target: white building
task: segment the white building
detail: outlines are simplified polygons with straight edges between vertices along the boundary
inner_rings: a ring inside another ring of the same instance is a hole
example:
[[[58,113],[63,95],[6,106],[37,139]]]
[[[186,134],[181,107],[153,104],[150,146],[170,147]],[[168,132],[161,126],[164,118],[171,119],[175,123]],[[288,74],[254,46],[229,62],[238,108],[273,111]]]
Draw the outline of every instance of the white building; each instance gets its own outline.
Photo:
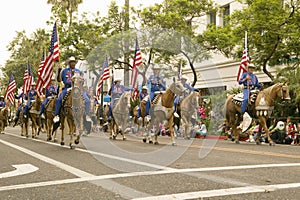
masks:
[[[237,78],[238,70],[240,65],[240,61],[229,59],[220,53],[211,53],[212,57],[208,60],[198,63],[194,64],[198,76],[197,78],[198,80],[195,87],[201,89],[203,96],[209,95],[229,89],[240,87],[237,82]],[[215,0],[214,2],[220,7],[219,11],[215,13],[211,13],[206,16],[199,18],[195,23],[198,32],[203,32],[208,24],[214,24],[218,26],[222,26],[226,23],[225,16],[232,14],[234,10],[241,9],[246,6],[237,1],[231,0]],[[264,73],[261,71],[257,71],[255,72],[260,82],[271,82],[270,78]],[[191,70],[184,70],[183,74],[184,73],[192,79],[193,76]],[[271,73],[275,72],[275,68],[267,68]]]

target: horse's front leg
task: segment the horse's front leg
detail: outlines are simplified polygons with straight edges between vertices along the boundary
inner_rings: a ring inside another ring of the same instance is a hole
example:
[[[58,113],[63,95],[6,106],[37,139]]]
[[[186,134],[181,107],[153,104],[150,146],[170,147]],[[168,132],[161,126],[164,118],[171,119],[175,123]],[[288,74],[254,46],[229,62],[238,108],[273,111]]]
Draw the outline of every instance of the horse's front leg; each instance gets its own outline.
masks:
[[[271,138],[270,137],[270,133],[268,128],[266,124],[266,119],[264,117],[260,117],[260,124],[263,129],[265,132],[270,146],[275,145],[275,144]],[[259,139],[257,136],[256,140],[257,142],[257,138]]]
[[[234,134],[234,142],[237,144],[239,144],[239,137],[240,133],[238,132],[241,130],[237,130],[237,126],[235,124],[232,128],[232,130]]]
[[[173,119],[174,121],[173,116],[172,114],[172,116],[168,121],[169,130],[172,143],[172,146],[175,146],[176,144],[174,134]]]
[[[64,140],[65,130],[65,126],[64,121],[65,121],[63,117],[61,117],[61,145],[63,146],[65,144]]]

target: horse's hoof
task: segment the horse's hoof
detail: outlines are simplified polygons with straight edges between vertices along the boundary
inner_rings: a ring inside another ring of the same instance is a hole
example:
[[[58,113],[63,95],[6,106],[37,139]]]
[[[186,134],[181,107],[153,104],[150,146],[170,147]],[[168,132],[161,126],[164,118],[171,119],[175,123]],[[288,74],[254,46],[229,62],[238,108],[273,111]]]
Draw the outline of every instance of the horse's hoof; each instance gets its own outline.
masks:
[[[275,143],[269,143],[269,146],[275,146]]]
[[[177,146],[176,143],[172,143],[172,146]]]
[[[113,140],[116,140],[116,136],[113,136]]]
[[[79,144],[79,140],[77,139],[73,142],[75,142],[75,144]]]
[[[109,138],[110,139],[112,139],[111,135]]]
[[[63,142],[61,142],[61,146],[64,146],[65,143]]]
[[[238,140],[234,142],[237,144],[241,144],[240,143]]]
[[[158,145],[159,143],[158,142],[154,142],[154,145]]]
[[[187,140],[190,140],[190,137],[186,137],[183,139]]]
[[[258,145],[262,144],[260,142],[256,142],[257,146]]]
[[[153,141],[149,141],[149,144],[153,144]]]
[[[144,137],[143,142],[146,143],[147,141],[146,137],[145,139]]]
[[[123,141],[127,140],[125,139],[127,138],[123,138]]]
[[[53,139],[51,138],[47,138],[46,141],[51,141]]]
[[[75,146],[71,144],[69,145],[70,147],[70,149],[75,149]]]
[[[59,142],[57,141],[59,140],[55,138],[53,141],[55,143]]]
[[[27,136],[26,134],[26,138],[29,138],[28,134]]]

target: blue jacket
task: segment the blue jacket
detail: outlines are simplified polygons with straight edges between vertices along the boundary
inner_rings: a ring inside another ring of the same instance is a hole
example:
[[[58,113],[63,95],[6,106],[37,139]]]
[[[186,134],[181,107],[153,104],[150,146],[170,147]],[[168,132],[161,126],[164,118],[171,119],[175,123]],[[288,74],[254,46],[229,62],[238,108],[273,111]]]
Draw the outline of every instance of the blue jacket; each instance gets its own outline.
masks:
[[[161,75],[151,75],[148,80],[148,84],[150,84],[151,88],[151,92],[159,91],[163,91],[166,90],[166,83],[164,79],[165,77]],[[158,82],[161,80],[161,83]]]
[[[58,86],[52,85],[50,85],[46,90],[46,98],[49,97],[53,96],[54,95],[58,94],[58,90],[59,90]]]
[[[28,93],[28,98],[29,96],[28,100],[35,100],[36,99],[37,91],[35,90],[29,90]]]
[[[0,107],[5,107],[6,106],[6,102],[4,101],[0,101]]]
[[[72,74],[72,70],[69,66],[68,68],[63,69],[61,73],[61,78],[66,88],[70,88],[72,85],[72,78],[71,80],[73,74],[77,73],[81,74],[80,70],[76,68],[74,70]]]
[[[241,78],[238,83],[241,85],[242,83],[244,86],[248,86],[248,83],[250,87],[253,86],[258,88],[262,88],[261,87],[260,83],[259,83],[256,75],[252,73],[244,72],[246,73],[243,73]],[[250,80],[245,80],[245,79],[247,75],[250,75]]]

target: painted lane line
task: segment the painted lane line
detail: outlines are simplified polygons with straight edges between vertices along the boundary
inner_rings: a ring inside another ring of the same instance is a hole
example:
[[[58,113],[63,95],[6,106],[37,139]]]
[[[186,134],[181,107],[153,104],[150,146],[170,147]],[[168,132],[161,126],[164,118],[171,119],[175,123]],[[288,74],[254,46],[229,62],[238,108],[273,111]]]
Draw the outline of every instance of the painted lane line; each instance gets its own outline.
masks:
[[[300,183],[291,183],[287,184],[283,184],[267,185],[255,186],[251,186],[232,188],[213,190],[202,191],[196,192],[181,193],[165,195],[156,196],[140,198],[132,199],[135,200],[161,200],[180,199],[182,200],[187,199],[196,199],[201,198],[216,197],[232,195],[244,194],[255,193],[259,193],[263,192],[272,191],[283,189],[297,188],[300,187]]]
[[[77,148],[74,149],[77,151],[78,151],[91,154],[94,155],[101,156],[107,158],[121,161],[130,163],[139,165],[144,166],[150,167],[156,169],[163,169],[161,170],[174,169],[172,168],[160,165],[135,160],[127,158],[120,157],[108,154],[106,154],[89,150]],[[49,142],[36,139],[30,139],[32,140],[40,142],[45,144],[57,146],[69,149],[69,147],[65,146],[61,146],[60,144],[54,143],[49,143]],[[5,132],[5,134],[24,139],[24,137],[10,133]]]
[[[61,180],[54,181],[50,181],[34,183],[15,185],[0,187],[0,191],[29,188],[46,186],[80,182],[111,179],[124,178],[140,176],[144,176],[159,175],[177,173],[200,172],[216,171],[231,170],[249,169],[253,169],[269,167],[296,167],[300,166],[300,163],[289,163],[285,164],[266,164],[262,165],[230,166],[222,167],[202,168],[180,169],[165,170],[155,171],[150,171],[138,172],[126,173],[112,174],[96,176],[77,178]]]
[[[30,164],[20,164],[18,165],[12,165],[15,169],[15,170],[8,172],[0,174],[0,179],[2,178],[6,178],[16,176],[32,173],[38,170],[39,168],[34,166]]]
[[[8,146],[18,150],[22,152],[38,159],[45,162],[55,166],[66,171],[79,177],[88,177],[95,176],[91,174],[78,169],[55,160],[42,155],[32,151],[16,145],[5,141],[0,139],[0,142]]]

